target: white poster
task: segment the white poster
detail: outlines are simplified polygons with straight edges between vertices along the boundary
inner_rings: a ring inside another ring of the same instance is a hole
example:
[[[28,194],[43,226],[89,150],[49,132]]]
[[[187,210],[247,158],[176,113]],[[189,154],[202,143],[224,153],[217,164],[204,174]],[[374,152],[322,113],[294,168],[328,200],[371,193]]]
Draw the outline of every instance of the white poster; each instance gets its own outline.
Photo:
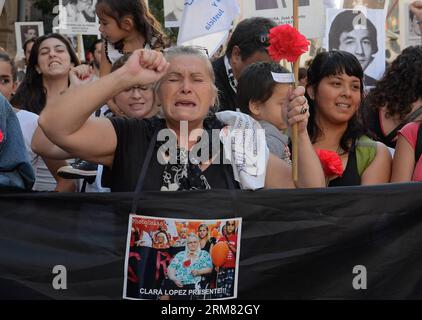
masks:
[[[343,0],[343,9],[358,9],[364,7],[368,9],[385,9],[387,4],[387,8],[388,6],[388,0]]]
[[[410,1],[408,0],[400,3],[399,13],[400,11],[400,32],[401,50],[409,46],[422,45],[422,37],[420,28],[417,22],[417,18],[410,9],[409,4],[414,1]]]
[[[64,34],[72,35],[76,34],[89,35],[97,35],[99,32],[99,25],[97,16],[95,11],[95,7],[97,0],[59,0],[59,23],[58,32]]]
[[[241,1],[242,18],[247,18],[257,16],[265,17],[273,19],[278,24],[289,24],[293,25],[293,1],[289,0],[250,0],[246,1]],[[320,0],[299,0],[299,30],[303,35],[309,39],[322,37],[324,29],[324,2]]]
[[[389,0],[323,0],[324,4],[326,8],[345,9],[359,9],[363,7],[365,7],[368,9],[386,9],[388,8]]]
[[[180,26],[177,42],[178,45],[191,45],[203,47],[207,49],[210,58],[225,41],[232,26],[233,20],[239,15],[240,10],[236,0],[227,0],[223,1],[219,0],[208,1],[186,0],[183,14]]]
[[[23,44],[29,39],[36,38],[44,34],[44,29],[42,21],[32,21],[30,22],[15,22],[15,31],[16,41],[17,55],[20,57],[24,57]]]
[[[347,51],[353,54],[360,62],[365,74],[365,83],[366,87],[371,87],[375,85],[376,80],[380,79],[385,70],[385,14],[384,10],[369,9],[362,11],[352,10],[326,9],[326,30],[323,43],[324,48],[330,50],[340,50]]]
[[[185,0],[163,0],[164,12],[164,26],[167,28],[175,27],[179,27],[180,25],[183,13]]]

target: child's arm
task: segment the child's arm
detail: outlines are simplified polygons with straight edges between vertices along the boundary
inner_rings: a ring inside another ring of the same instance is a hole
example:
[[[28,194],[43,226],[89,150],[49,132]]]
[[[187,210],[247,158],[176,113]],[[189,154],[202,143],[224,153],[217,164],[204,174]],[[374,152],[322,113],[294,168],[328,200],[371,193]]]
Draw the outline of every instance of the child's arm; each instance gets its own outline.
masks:
[[[104,41],[102,46],[100,66],[100,77],[107,75],[111,72],[112,66],[109,61],[106,55],[106,50],[105,48],[108,42]],[[107,101],[107,104],[110,109],[113,113],[113,114],[117,116],[124,117],[125,115],[117,105],[112,98]]]
[[[298,128],[298,151],[299,155],[298,160],[298,181],[294,182],[292,178],[292,168],[284,161],[270,154],[266,175],[265,188],[300,188],[325,187],[325,178],[320,161],[314,150],[307,131],[307,125],[309,114],[307,110],[303,115],[302,111],[304,107],[308,108],[307,102],[304,96],[305,90],[303,87],[298,87],[292,93],[288,107],[288,122],[291,127],[297,122]]]
[[[110,73],[111,71],[112,66],[108,60],[107,56],[106,55],[106,48],[107,42],[105,41],[103,41],[103,43],[101,51],[100,71],[100,77],[102,77]]]

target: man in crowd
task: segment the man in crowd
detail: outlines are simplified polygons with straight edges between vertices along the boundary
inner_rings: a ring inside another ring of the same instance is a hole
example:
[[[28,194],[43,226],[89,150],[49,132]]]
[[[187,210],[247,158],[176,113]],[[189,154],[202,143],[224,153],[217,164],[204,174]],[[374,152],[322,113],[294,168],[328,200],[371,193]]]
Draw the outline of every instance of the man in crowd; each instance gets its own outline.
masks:
[[[259,17],[253,17],[244,20],[239,23],[233,32],[227,46],[226,54],[213,62],[213,67],[216,79],[215,83],[219,91],[220,110],[236,110],[237,106],[236,85],[241,73],[246,66],[261,61],[270,61],[272,60],[266,48],[269,46],[268,35],[270,29],[277,25],[270,19]]]

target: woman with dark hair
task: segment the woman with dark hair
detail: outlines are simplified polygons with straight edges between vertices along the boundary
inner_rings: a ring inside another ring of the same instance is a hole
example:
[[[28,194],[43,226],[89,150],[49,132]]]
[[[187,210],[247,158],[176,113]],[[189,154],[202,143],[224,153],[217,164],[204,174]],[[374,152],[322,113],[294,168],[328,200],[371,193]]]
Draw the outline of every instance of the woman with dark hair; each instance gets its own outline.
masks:
[[[377,139],[392,148],[395,148],[398,131],[407,123],[422,118],[422,46],[413,46],[405,49],[391,64],[386,71],[384,75],[377,85],[369,94],[366,100],[364,112],[364,120],[372,132],[376,135]]]
[[[39,114],[43,110],[49,98],[59,95],[69,87],[69,72],[72,67],[79,65],[79,60],[69,41],[64,36],[55,33],[38,37],[35,41],[30,54],[25,77],[11,101],[12,105],[17,108],[27,110]]]
[[[314,149],[327,150],[337,153],[340,158],[344,171],[341,177],[335,175],[327,177],[330,186],[360,185],[385,183],[389,181],[391,168],[391,158],[387,148],[381,143],[376,143],[366,136],[362,126],[358,119],[358,111],[360,107],[363,95],[363,71],[358,61],[352,54],[341,51],[331,51],[318,54],[313,61],[308,70],[308,76],[307,95],[310,102],[310,116],[308,124],[308,130]]]
[[[28,149],[30,149],[31,140],[37,127],[38,116],[47,104],[48,100],[63,93],[69,86],[69,71],[75,66],[79,65],[79,61],[69,41],[61,34],[54,34],[44,35],[36,39],[34,43],[30,54],[25,77],[15,94],[11,100],[12,105],[17,109],[22,110],[17,113],[22,126],[23,131],[28,140]],[[35,190],[46,191],[75,191],[75,185],[73,181],[60,178],[56,173],[59,168],[68,164],[64,161],[60,161],[49,159],[44,156],[45,163],[35,155],[33,164],[36,175],[36,181]]]

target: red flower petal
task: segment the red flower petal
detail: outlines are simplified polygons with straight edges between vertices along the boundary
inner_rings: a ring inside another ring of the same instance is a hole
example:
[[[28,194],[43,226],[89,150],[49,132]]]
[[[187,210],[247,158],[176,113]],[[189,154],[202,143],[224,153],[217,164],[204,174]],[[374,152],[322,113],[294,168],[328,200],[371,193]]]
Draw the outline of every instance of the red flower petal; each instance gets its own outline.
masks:
[[[269,54],[275,61],[279,61],[285,59],[290,62],[295,62],[299,57],[299,56],[308,51],[309,42],[305,37],[289,24],[284,24],[270,29],[269,33],[269,37],[270,45],[268,49]]]
[[[343,167],[341,159],[337,153],[333,151],[320,149],[317,149],[316,152],[321,162],[324,172],[324,173],[327,177],[330,176],[339,176],[341,177],[343,173]]]

